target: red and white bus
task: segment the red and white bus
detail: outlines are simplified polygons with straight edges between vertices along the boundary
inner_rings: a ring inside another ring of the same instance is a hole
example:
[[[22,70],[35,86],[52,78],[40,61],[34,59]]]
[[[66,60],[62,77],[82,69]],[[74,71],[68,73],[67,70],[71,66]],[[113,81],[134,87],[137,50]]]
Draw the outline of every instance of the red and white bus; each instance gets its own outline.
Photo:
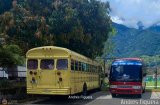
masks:
[[[140,98],[142,97],[142,93],[145,92],[145,81],[146,73],[145,66],[142,59],[138,58],[123,58],[121,59],[117,59],[114,61],[112,63],[109,76],[110,91],[112,95],[112,97],[116,97],[117,94],[132,94],[136,95]]]

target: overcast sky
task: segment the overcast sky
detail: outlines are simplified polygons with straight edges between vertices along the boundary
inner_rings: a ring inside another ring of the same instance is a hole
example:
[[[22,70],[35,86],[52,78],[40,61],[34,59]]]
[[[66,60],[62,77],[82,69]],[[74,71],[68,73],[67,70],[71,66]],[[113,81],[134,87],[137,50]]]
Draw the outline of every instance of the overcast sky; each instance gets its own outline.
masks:
[[[104,1],[109,1],[110,3],[111,10],[112,10],[110,14],[113,21],[117,23],[127,25],[125,26],[137,28],[137,23],[138,21],[142,21],[145,27],[146,28],[154,24],[160,23],[160,0],[101,0]]]

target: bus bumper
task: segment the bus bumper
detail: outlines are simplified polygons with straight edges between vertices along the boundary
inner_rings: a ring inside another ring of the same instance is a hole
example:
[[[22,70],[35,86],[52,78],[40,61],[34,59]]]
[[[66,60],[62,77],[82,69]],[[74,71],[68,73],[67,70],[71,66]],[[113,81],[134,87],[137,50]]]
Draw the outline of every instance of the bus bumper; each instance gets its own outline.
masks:
[[[70,95],[70,88],[27,88],[27,94],[35,94],[48,95]]]
[[[142,89],[117,89],[119,88],[114,89],[110,88],[111,95],[112,94],[142,94]]]

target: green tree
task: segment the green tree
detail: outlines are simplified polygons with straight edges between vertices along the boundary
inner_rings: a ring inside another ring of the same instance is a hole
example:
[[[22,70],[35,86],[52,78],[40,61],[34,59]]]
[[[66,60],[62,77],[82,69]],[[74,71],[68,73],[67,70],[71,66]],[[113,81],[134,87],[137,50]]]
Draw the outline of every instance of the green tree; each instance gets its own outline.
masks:
[[[63,47],[65,47],[89,57],[94,58],[103,54],[104,44],[108,37],[109,33],[112,29],[111,25],[111,21],[109,16],[110,8],[108,2],[102,2],[98,0],[33,0],[14,0],[12,4],[13,4],[13,8],[9,11],[4,13],[5,14],[0,15],[0,34],[4,34],[9,37],[6,42],[9,44],[14,44],[18,45],[22,48],[24,53],[30,48],[48,45],[53,45]]]
[[[22,50],[16,45],[3,45],[5,46],[1,46],[0,49],[0,67],[7,67],[15,65],[20,65],[24,64],[24,57],[22,55]]]

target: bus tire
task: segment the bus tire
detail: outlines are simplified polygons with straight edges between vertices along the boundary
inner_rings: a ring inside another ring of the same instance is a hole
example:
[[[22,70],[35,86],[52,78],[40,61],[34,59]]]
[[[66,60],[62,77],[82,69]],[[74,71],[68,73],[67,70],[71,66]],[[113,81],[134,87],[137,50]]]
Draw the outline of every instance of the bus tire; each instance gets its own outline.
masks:
[[[142,98],[142,94],[138,94],[137,96],[138,98]]]
[[[113,99],[114,98],[116,97],[116,94],[111,94]]]
[[[87,96],[87,84],[85,82],[83,85],[83,89],[82,94],[83,96]]]

